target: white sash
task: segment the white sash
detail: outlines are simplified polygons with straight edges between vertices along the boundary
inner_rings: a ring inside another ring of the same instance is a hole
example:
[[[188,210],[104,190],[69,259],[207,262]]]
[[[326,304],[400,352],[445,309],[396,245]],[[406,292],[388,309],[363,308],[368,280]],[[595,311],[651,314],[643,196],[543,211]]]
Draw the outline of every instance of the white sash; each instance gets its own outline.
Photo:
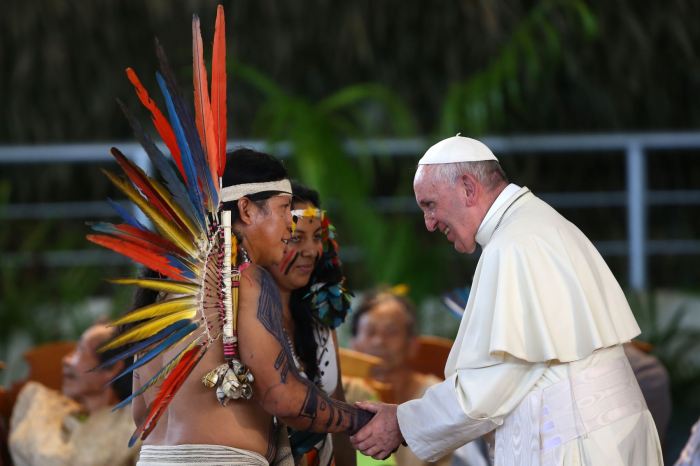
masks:
[[[648,408],[627,358],[618,358],[611,361],[592,367],[543,389],[532,391],[504,421],[503,425],[496,430],[495,466],[545,466],[560,464],[563,449],[557,447]]]

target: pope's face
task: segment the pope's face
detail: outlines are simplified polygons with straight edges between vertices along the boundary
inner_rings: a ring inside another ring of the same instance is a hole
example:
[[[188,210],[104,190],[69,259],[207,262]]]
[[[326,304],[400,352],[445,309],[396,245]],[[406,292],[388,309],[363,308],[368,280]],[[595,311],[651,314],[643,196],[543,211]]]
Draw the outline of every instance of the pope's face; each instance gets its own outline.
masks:
[[[307,285],[316,264],[322,252],[322,242],[321,221],[320,217],[300,217],[297,221],[295,229],[288,244],[287,250],[281,263],[268,268],[278,285],[283,289],[290,291],[301,288]],[[315,207],[308,203],[298,202],[294,204],[294,210],[303,210],[309,207]]]
[[[431,232],[438,231],[444,234],[458,252],[463,253],[473,253],[476,248],[475,236],[480,224],[473,209],[469,208],[466,190],[460,181],[453,183],[440,182],[423,166],[419,166],[414,182],[414,191],[417,202],[423,213],[426,229]]]

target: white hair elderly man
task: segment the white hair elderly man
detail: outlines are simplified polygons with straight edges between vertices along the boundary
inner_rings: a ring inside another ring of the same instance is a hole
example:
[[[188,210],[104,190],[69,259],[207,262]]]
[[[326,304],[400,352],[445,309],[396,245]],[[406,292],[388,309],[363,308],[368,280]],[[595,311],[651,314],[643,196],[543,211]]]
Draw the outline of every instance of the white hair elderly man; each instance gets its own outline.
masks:
[[[478,244],[482,249],[460,328],[445,369],[446,380],[428,390],[422,398],[398,405],[360,404],[377,413],[372,421],[352,438],[356,448],[375,458],[385,457],[403,441],[423,460],[434,460],[478,437],[495,430],[495,466],[595,465],[616,466],[662,465],[662,456],[656,429],[621,345],[640,333],[620,286],[591,242],[573,225],[526,188],[509,183],[495,156],[484,143],[458,135],[441,141],[429,149],[419,163],[414,182],[415,197],[424,215],[426,229],[443,233],[459,253],[474,253]]]

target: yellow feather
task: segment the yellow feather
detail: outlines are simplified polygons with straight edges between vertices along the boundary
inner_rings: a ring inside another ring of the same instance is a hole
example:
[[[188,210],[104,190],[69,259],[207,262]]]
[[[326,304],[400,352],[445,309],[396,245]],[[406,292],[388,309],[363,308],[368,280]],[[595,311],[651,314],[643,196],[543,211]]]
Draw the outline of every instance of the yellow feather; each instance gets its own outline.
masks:
[[[189,296],[185,296],[145,306],[130,312],[126,315],[112,322],[112,326],[116,326],[149,318],[156,317],[160,317],[187,309],[196,308],[196,298]]]
[[[101,347],[99,351],[104,351],[118,347],[124,344],[142,340],[151,336],[177,321],[184,319],[193,319],[197,313],[195,308],[190,310],[180,311],[158,319],[152,319],[128,331]]]
[[[185,225],[194,239],[200,240],[202,236],[202,232],[200,232],[189,217],[176,202],[174,202],[168,190],[157,181],[149,178],[153,187],[163,198],[178,216],[179,218]]]
[[[169,375],[173,368],[177,365],[184,355],[189,350],[199,343],[203,335],[197,337],[189,344],[176,355],[172,360],[168,362],[161,374],[153,382],[153,384],[157,383],[165,379]]]
[[[109,281],[113,283],[125,285],[134,285],[153,290],[176,294],[196,295],[200,289],[199,285],[184,282],[180,282],[168,280],[152,279],[114,279]]]
[[[232,327],[235,334],[237,331],[238,312],[239,300],[239,288],[235,286],[232,290]],[[240,279],[240,273],[239,275],[239,281]]]
[[[102,170],[105,174],[115,186],[121,190],[126,196],[140,208],[149,219],[153,221],[156,227],[160,232],[193,257],[198,257],[198,253],[192,240],[170,221],[161,214],[153,207],[127,182],[122,180],[112,173],[106,170]]]

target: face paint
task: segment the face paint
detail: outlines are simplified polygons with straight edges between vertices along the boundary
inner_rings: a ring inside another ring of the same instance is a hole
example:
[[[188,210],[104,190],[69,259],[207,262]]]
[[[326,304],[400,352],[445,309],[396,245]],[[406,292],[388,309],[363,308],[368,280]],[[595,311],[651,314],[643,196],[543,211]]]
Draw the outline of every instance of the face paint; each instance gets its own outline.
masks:
[[[289,263],[284,270],[283,274],[287,275],[293,266],[299,256],[299,252],[295,252],[293,257],[291,261]]]
[[[279,266],[279,271],[284,273],[286,274],[289,269],[290,265],[290,261],[295,260],[298,253],[294,248],[291,248],[286,254]]]

